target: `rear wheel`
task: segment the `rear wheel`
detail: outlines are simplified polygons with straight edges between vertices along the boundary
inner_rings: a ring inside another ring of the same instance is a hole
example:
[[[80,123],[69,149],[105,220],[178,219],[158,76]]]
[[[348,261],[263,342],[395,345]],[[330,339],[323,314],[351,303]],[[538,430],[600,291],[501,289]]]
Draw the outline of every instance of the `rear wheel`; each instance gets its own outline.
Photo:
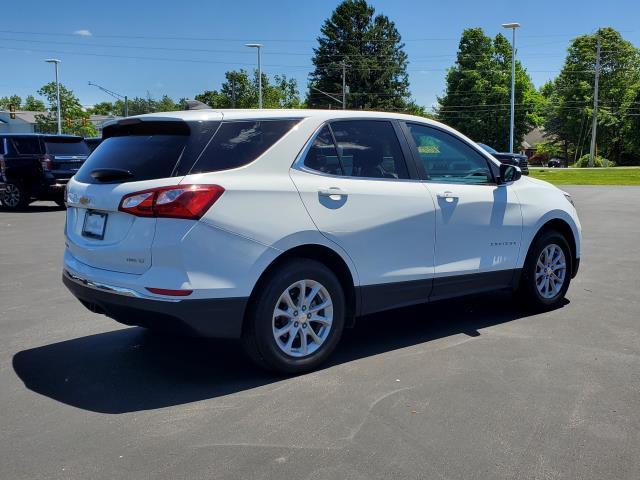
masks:
[[[268,369],[290,374],[312,370],[325,361],[335,348],[341,336],[344,324],[345,306],[344,293],[339,281],[330,269],[316,261],[304,259],[293,259],[282,264],[261,283],[248,312],[242,338],[245,349],[251,358],[258,364]]]
[[[27,207],[30,202],[30,198],[28,192],[22,185],[15,183],[7,183],[5,191],[1,198],[2,204],[7,210],[19,210]]]
[[[564,236],[558,232],[550,230],[541,234],[533,243],[528,254],[523,270],[519,288],[520,295],[529,306],[540,310],[551,309],[560,305],[569,286],[571,275],[572,258],[570,249]]]

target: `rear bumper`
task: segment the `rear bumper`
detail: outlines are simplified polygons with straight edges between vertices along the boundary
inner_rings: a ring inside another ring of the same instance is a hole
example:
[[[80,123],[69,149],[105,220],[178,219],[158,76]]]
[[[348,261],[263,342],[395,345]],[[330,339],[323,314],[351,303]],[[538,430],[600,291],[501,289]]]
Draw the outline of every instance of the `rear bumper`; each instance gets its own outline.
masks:
[[[71,274],[65,270],[62,276],[63,283],[84,306],[96,313],[101,313],[123,324],[141,326],[147,328],[198,336],[220,338],[240,338],[242,323],[248,298],[225,298],[167,301],[139,297],[132,291],[111,286],[94,283]]]

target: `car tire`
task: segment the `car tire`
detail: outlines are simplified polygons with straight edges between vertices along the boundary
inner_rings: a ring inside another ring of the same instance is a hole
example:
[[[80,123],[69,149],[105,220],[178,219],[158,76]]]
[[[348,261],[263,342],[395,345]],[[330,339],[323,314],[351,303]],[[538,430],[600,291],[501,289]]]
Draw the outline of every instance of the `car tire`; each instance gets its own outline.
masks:
[[[2,196],[1,201],[4,208],[11,211],[18,211],[27,207],[30,202],[30,196],[28,191],[19,183],[6,183],[6,189]]]
[[[538,235],[530,247],[522,272],[517,293],[526,306],[534,310],[542,311],[554,309],[562,305],[571,280],[572,262],[571,251],[565,237],[560,233],[554,230],[547,230]]]
[[[342,286],[333,272],[320,262],[308,259],[290,259],[281,264],[260,281],[248,307],[243,328],[242,341],[245,351],[255,363],[268,370],[286,374],[298,374],[315,369],[327,359],[335,349],[341,337],[345,321],[345,297]],[[300,293],[304,289],[306,299],[302,299]]]

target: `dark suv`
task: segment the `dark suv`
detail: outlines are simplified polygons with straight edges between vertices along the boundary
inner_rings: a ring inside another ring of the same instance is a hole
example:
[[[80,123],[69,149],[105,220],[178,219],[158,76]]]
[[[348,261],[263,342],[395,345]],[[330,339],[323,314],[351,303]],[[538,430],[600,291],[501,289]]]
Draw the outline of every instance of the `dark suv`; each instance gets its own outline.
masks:
[[[64,204],[64,190],[68,181],[77,171],[87,158],[90,152],[89,148],[82,137],[67,135],[24,134],[0,134],[0,159],[1,179],[6,183],[4,192],[0,194],[0,199],[6,209],[14,210],[26,207],[32,200],[52,200],[62,207]]]
[[[500,152],[485,144],[477,142],[477,144],[482,148],[489,153],[495,158],[502,163],[517,166],[519,167],[523,175],[529,175],[528,161],[528,157],[525,155],[516,153]]]

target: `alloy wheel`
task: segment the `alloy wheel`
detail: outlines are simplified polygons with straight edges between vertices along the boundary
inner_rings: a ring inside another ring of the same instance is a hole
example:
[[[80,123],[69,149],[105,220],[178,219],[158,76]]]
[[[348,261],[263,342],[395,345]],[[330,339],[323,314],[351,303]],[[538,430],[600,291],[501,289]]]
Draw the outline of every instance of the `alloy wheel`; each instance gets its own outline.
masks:
[[[560,293],[565,282],[567,270],[567,264],[564,252],[562,248],[556,244],[549,244],[541,252],[536,264],[535,275],[536,288],[541,296],[546,299],[552,299]]]
[[[2,203],[6,206],[10,208],[16,208],[20,204],[21,198],[21,193],[19,189],[16,185],[12,184],[6,184],[6,188],[4,194],[2,198]]]
[[[333,303],[329,292],[321,283],[314,280],[304,279],[291,284],[279,297],[274,310],[272,320],[272,329],[276,343],[281,351],[287,355],[299,358],[309,356],[319,349],[328,337],[331,330],[333,318]]]

